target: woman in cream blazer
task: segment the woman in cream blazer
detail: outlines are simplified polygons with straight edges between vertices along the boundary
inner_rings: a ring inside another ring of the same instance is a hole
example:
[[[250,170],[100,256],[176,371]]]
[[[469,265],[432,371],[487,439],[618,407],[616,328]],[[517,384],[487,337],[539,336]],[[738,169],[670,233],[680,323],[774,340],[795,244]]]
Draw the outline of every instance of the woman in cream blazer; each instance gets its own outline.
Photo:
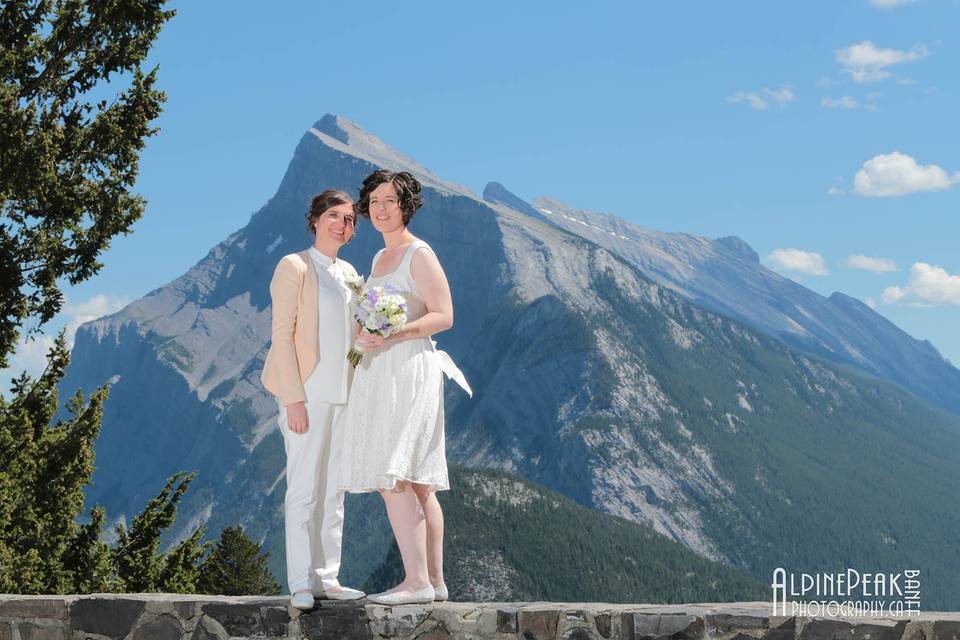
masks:
[[[338,490],[334,465],[339,439],[334,431],[335,420],[346,404],[351,368],[346,357],[354,334],[349,304],[358,275],[350,264],[336,258],[338,250],[353,237],[356,218],[352,197],[341,191],[327,190],[312,199],[306,225],[316,238],[309,249],[282,257],[269,284],[272,302],[272,340],[260,380],[278,400],[278,422],[286,450],[285,539],[288,583],[292,605],[303,610],[314,607],[314,596],[344,600],[364,597],[363,592],[338,585],[343,519],[343,492]]]

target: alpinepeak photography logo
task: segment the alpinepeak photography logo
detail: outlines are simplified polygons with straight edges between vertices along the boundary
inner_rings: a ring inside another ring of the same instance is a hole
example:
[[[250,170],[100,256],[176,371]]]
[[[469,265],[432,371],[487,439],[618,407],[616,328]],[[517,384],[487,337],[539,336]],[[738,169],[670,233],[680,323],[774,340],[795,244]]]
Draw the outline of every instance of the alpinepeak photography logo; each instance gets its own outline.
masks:
[[[834,573],[794,573],[778,567],[773,573],[772,587],[773,599],[773,615],[788,616],[835,616],[839,617],[882,616],[899,617],[920,614],[920,570],[914,569],[894,573],[878,572],[869,573],[850,568]]]

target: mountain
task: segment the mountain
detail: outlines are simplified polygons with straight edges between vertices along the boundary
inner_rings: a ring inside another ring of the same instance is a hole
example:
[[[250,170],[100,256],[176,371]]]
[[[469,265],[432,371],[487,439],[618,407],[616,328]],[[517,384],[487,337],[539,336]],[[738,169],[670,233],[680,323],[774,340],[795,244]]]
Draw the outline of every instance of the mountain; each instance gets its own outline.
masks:
[[[803,351],[844,364],[850,364],[870,374],[892,382],[948,410],[960,414],[960,371],[941,355],[929,341],[915,339],[863,303],[838,291],[826,298],[762,266],[757,253],[746,242],[735,236],[713,239],[682,233],[668,233],[645,228],[612,215],[574,209],[552,198],[537,198],[531,206],[498,183],[489,183],[484,191],[483,198],[531,215],[590,240],[637,266],[644,274],[696,304],[741,321]]]
[[[648,277],[637,265],[592,241],[504,204],[487,202],[463,188],[447,183],[345,119],[327,115],[304,134],[274,197],[185,274],[114,314],[80,327],[63,393],[112,381],[88,502],[104,504],[112,518],[132,515],[178,469],[201,470],[181,508],[178,536],[204,522],[214,535],[224,526],[242,524],[274,552],[282,545],[283,445],[275,426],[276,405],[258,381],[269,336],[269,280],[278,257],[308,245],[304,216],[311,195],[330,187],[353,191],[376,166],[410,170],[424,181],[424,204],[410,228],[435,248],[452,285],[456,325],[437,339],[461,366],[476,392],[471,400],[450,384],[446,394],[448,453],[453,462],[515,473],[591,509],[644,524],[707,558],[723,562],[766,582],[777,566],[803,571],[922,568],[926,607],[960,606],[960,554],[951,535],[960,527],[960,417],[933,407],[893,384],[797,350],[733,318],[704,309]],[[350,538],[347,559],[373,572],[386,553],[371,534]],[[341,254],[364,272],[381,239],[367,224]]]

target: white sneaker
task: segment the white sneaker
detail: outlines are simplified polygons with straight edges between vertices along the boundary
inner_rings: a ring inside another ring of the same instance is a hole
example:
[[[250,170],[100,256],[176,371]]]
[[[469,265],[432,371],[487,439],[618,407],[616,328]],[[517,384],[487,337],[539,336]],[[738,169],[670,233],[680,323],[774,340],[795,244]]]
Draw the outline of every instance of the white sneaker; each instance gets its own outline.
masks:
[[[416,591],[405,590],[392,593],[380,593],[369,596],[370,600],[379,604],[389,606],[393,606],[407,604],[427,604],[434,601],[435,593],[434,589],[430,584],[428,586]]]
[[[439,586],[434,586],[435,595],[434,600],[438,602],[447,601],[449,596],[447,587],[443,583]]]
[[[321,599],[342,600],[357,600],[365,597],[367,595],[362,591],[343,586],[339,586],[334,590],[329,590],[322,588],[314,592],[314,596]]]
[[[290,605],[301,610],[308,610],[313,609],[315,604],[313,594],[308,591],[299,591],[291,595]]]

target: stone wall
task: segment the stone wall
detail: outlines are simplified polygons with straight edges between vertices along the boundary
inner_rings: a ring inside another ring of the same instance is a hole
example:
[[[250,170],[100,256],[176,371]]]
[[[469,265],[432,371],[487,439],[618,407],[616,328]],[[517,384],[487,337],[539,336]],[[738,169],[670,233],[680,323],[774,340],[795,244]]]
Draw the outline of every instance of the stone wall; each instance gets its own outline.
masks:
[[[287,598],[186,596],[166,594],[93,595],[89,596],[0,596],[0,640],[154,640],[323,639],[340,640],[367,639],[442,640],[446,639],[601,640],[928,640],[960,640],[960,613],[927,613],[907,618],[800,618],[771,616],[769,603],[662,605],[562,604],[552,603],[450,603],[388,607],[371,604],[324,601],[312,611],[302,612],[287,606]]]

